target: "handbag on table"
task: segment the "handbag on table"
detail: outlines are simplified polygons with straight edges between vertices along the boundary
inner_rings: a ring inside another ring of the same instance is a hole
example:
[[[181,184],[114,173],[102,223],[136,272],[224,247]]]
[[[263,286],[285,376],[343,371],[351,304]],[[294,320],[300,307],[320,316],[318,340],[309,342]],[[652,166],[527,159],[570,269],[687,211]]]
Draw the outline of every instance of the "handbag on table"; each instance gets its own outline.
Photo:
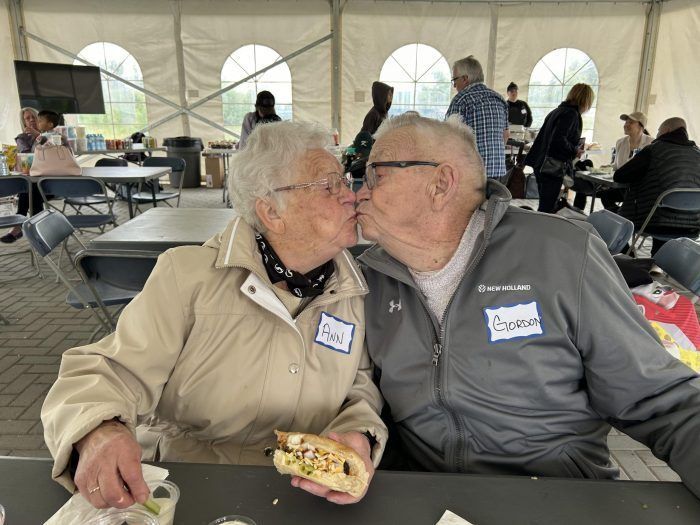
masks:
[[[30,176],[80,176],[82,173],[82,169],[78,164],[70,149],[64,145],[44,144],[37,144],[34,151],[34,158],[30,170]]]

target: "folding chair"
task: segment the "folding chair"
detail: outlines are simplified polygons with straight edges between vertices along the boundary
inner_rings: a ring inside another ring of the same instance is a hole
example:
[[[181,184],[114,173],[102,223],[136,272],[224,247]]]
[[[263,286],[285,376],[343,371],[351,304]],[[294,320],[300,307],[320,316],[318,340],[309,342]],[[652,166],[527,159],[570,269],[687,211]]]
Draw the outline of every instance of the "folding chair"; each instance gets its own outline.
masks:
[[[22,193],[27,193],[30,203],[32,195],[32,186],[28,177],[20,176],[4,176],[0,178],[0,197],[7,197],[16,195]],[[35,272],[27,276],[13,278],[0,281],[0,283],[5,283],[18,281],[28,279],[38,275],[43,278],[36,255],[33,250],[30,248],[26,250],[16,250],[6,253],[1,253],[0,257],[12,256],[24,253],[30,253],[30,264],[35,268]],[[27,220],[27,216],[14,214],[9,216],[0,217],[0,229],[9,228],[22,225]]]
[[[700,244],[688,238],[678,238],[667,241],[654,256],[654,262],[670,277],[686,289],[694,294],[693,302],[696,303],[700,294]]]
[[[98,333],[100,328],[108,333],[112,330],[109,321],[103,318],[93,307],[97,302],[88,286],[83,283],[72,283],[60,266],[60,259],[58,264],[51,259],[50,254],[60,245],[66,243],[68,239],[72,237],[84,248],[83,244],[75,235],[75,230],[65,216],[56,210],[48,209],[26,220],[22,226],[23,233],[35,251],[51,268],[55,273],[57,277],[69,290],[66,302],[77,309],[89,309],[99,324],[98,328],[93,334],[93,338]]]
[[[155,265],[161,252],[120,250],[97,250],[87,249],[78,253],[75,260],[75,266],[83,281],[90,290],[96,302],[89,305],[94,308],[100,307],[103,317],[111,324],[112,330],[116,328],[116,316],[143,288]],[[120,305],[117,312],[112,316],[106,307]],[[77,308],[80,303],[73,298],[68,298],[67,302]]]
[[[646,237],[652,237],[653,239],[668,240],[679,238],[683,234],[671,234],[647,233],[645,231],[657,209],[662,208],[666,208],[680,211],[693,212],[700,212],[700,188],[673,188],[662,193],[657,199],[641,227],[635,235],[626,254],[629,256],[637,244],[637,242],[641,237],[640,247]]]
[[[106,195],[96,195],[77,197],[68,197],[64,199],[64,203],[62,211],[65,215],[65,210],[66,206],[71,206],[79,215],[81,206],[87,206],[95,212],[97,213],[101,213],[101,211],[93,206],[100,204],[105,204],[113,200],[111,196]],[[105,158],[97,160],[95,167],[116,166],[127,166],[128,164],[126,160],[117,158]]]
[[[177,188],[177,191],[166,192],[156,191],[155,198],[155,202],[163,202],[169,206],[173,207],[168,201],[174,199],[178,199],[175,207],[179,208],[186,165],[186,161],[180,158],[166,157],[148,157],[143,163],[143,167],[167,167],[171,168],[171,173],[169,174],[170,188]],[[141,185],[138,192],[132,195],[132,200],[136,205],[136,213],[140,212],[139,204],[144,204],[153,203],[153,195],[151,191],[143,191],[143,185]],[[150,180],[151,184],[158,184],[158,180]]]
[[[608,210],[600,210],[589,215],[587,221],[592,224],[601,237],[605,241],[611,255],[619,254],[630,241],[634,233],[634,224],[627,219]]]
[[[73,177],[47,177],[39,179],[38,187],[44,201],[47,206],[58,211],[62,211],[48,201],[47,195],[51,195],[56,199],[83,197],[99,195],[103,197],[108,207],[108,213],[68,215],[66,217],[71,225],[76,229],[93,228],[99,228],[102,233],[106,225],[118,226],[112,208],[114,203],[108,199],[104,183],[98,179],[85,176]]]

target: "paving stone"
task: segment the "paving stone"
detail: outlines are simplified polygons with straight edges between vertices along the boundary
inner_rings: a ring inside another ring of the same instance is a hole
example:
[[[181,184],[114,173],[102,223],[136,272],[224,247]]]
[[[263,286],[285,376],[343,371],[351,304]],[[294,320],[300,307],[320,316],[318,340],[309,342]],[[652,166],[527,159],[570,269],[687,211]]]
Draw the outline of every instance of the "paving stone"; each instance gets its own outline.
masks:
[[[607,440],[609,449],[612,451],[617,450],[646,450],[647,447],[626,435],[620,435],[616,436],[612,435],[609,435]]]
[[[10,406],[12,401],[17,397],[17,396],[13,394],[1,394],[0,397],[0,406]]]
[[[635,452],[645,464],[650,467],[655,467],[666,466],[665,462],[655,457],[650,450],[639,450]]]
[[[22,356],[20,360],[20,364],[39,364],[52,365],[57,363],[61,360],[55,356],[49,355],[51,356]]]
[[[624,470],[631,479],[636,480],[652,481],[657,480],[654,474],[636,454],[634,450],[616,450],[611,453],[621,468]]]
[[[30,368],[28,372],[38,374],[44,374],[57,373],[59,368],[59,364],[58,363],[54,365],[34,365]]]
[[[19,435],[28,433],[36,423],[32,421],[26,420],[11,420],[7,421],[0,421],[0,435]]]
[[[29,367],[28,365],[12,365],[7,367],[4,371],[0,372],[0,384],[9,383],[15,379],[23,374]],[[20,357],[13,356],[16,362]]]
[[[0,407],[0,422],[3,420],[12,420],[17,418],[24,410],[22,407]],[[2,446],[0,443],[0,447]]]
[[[51,456],[47,448],[43,448],[22,450],[19,449],[13,450],[7,455],[18,457],[29,457],[36,458],[34,457],[43,458],[50,458]]]
[[[25,390],[34,380],[35,376],[30,374],[24,374],[17,377],[14,381],[10,383],[3,389],[2,394],[18,394]]]
[[[29,406],[39,398],[43,399],[49,389],[49,385],[43,384],[33,384],[28,387],[12,402],[12,406],[22,406],[26,407]]]
[[[680,482],[681,478],[670,467],[666,466],[654,466],[650,468],[658,480],[663,481],[667,481]]]

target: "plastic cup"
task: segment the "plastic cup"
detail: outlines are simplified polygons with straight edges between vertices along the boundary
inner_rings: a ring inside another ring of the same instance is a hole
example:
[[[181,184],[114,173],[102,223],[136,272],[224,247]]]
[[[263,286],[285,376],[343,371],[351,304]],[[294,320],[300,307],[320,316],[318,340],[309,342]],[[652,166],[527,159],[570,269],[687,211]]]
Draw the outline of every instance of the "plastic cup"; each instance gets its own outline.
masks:
[[[176,484],[166,480],[148,483],[151,493],[150,498],[161,507],[156,523],[160,525],[173,525],[176,506],[180,496],[180,491]],[[134,507],[143,507],[140,505],[135,505]]]
[[[128,509],[113,509],[88,522],[86,525],[159,525],[158,519],[147,511],[133,508]]]
[[[1,504],[0,507],[0,525],[4,525],[5,519],[5,510],[3,506]]]
[[[250,518],[246,516],[240,515],[228,515],[216,519],[207,525],[257,525],[255,521]]]
[[[20,169],[17,171],[21,171],[25,175],[29,175],[31,166],[32,166],[34,155],[33,153],[22,153],[18,154],[19,166]]]

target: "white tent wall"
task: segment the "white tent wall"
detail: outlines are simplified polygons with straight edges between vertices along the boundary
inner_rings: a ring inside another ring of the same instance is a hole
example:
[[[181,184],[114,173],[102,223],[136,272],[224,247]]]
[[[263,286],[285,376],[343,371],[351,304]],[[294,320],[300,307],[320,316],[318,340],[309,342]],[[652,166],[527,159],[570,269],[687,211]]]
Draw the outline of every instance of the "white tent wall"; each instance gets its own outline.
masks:
[[[700,32],[700,2],[696,0],[671,0],[662,5],[661,17],[652,84],[650,94],[650,104],[648,112],[650,134],[655,135],[659,124],[667,118],[677,116],[684,118],[688,125],[690,138],[700,143],[700,58],[697,51],[697,43]]]
[[[490,26],[490,7],[485,4],[469,4],[418,2],[377,2],[365,0],[347,2],[343,12],[342,91],[342,141],[348,144],[360,130],[364,117],[372,106],[371,85],[373,81],[378,80],[382,66],[394,51],[403,45],[419,43],[428,45],[441,52],[450,65],[457,60],[471,54],[478,57],[485,69],[488,57]],[[355,102],[355,91],[365,93],[365,102]]]
[[[7,144],[14,144],[14,138],[20,131],[19,112],[20,108],[17,93],[12,51],[11,24],[8,7],[8,0],[0,0],[0,79],[4,79],[0,83],[0,143]]]
[[[262,44],[273,49],[283,57],[330,33],[330,11],[328,2],[323,0],[303,1],[245,1],[209,0],[193,2],[182,2],[182,37],[187,88],[191,94],[195,89],[202,98],[221,88],[221,70],[229,55],[242,46],[249,44]],[[314,120],[330,126],[331,118],[330,39],[286,62],[291,70],[293,110],[294,118],[300,120]],[[220,96],[195,109],[202,115],[218,123],[224,123]],[[191,135],[206,138],[220,138],[223,133],[195,119],[190,119]],[[190,97],[187,101],[191,104],[198,101],[199,97]]]
[[[77,55],[87,45],[96,42],[110,42],[121,46],[134,56],[141,67],[145,88],[179,104],[179,89],[175,51],[173,19],[168,0],[151,0],[147,2],[136,0],[121,0],[117,2],[108,2],[97,0],[24,0],[23,5],[27,31]],[[72,59],[33,40],[28,38],[29,57],[33,61],[72,63]],[[173,111],[171,107],[146,96],[148,120],[153,123]],[[175,119],[156,129],[153,134],[159,137],[182,135],[181,120]]]
[[[498,13],[498,38],[494,84],[497,91],[504,93],[509,82],[514,81],[520,87],[520,97],[527,100],[528,85],[533,68],[542,57],[554,49],[565,47],[577,48],[589,55],[598,69],[600,83],[594,127],[594,140],[606,147],[611,147],[623,134],[622,123],[619,119],[620,114],[633,111],[634,107],[644,34],[646,6],[642,4],[583,4],[575,5],[562,3],[554,5],[500,5]]]

